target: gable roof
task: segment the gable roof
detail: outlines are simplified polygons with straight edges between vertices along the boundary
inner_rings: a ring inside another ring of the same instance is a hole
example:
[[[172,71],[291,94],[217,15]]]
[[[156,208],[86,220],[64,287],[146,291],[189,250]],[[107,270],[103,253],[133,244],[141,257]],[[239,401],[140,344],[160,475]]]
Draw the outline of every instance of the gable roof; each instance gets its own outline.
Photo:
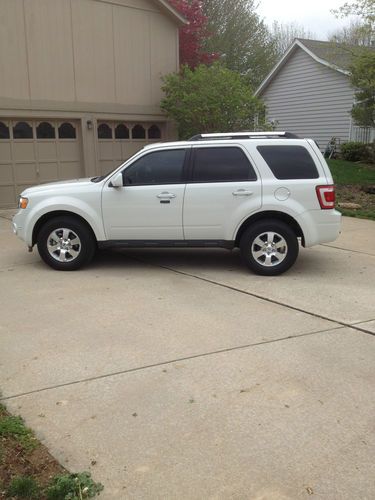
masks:
[[[261,94],[276,75],[288,61],[295,52],[296,50],[301,49],[317,62],[341,73],[346,75],[350,74],[349,69],[353,55],[352,47],[348,45],[331,42],[314,40],[300,39],[295,39],[292,44],[255,92],[255,96]]]
[[[174,19],[180,26],[188,24],[188,21],[173,7],[171,5],[167,0],[154,0],[154,1],[162,11],[163,11],[168,15]]]

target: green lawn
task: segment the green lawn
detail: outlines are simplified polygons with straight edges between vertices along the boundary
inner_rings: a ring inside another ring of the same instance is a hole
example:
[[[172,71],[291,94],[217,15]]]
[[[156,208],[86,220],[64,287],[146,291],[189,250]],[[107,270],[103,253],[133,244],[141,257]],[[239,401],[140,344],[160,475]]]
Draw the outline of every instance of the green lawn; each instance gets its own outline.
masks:
[[[338,185],[362,185],[375,184],[375,165],[371,166],[360,163],[355,163],[342,160],[327,160],[328,163],[335,182]]]
[[[375,165],[368,165],[361,163],[355,163],[342,160],[327,160],[336,186],[336,189],[338,209],[346,216],[365,218],[375,220],[375,195],[365,193],[361,188],[368,185],[375,185]],[[356,210],[340,208],[339,204],[345,202],[360,204],[361,208]]]

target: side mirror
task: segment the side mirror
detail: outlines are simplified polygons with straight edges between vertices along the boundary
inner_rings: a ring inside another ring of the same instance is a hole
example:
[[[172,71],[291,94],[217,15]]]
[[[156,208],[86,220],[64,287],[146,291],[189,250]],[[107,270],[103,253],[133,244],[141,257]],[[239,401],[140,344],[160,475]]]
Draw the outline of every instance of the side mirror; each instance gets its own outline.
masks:
[[[117,174],[110,180],[109,187],[115,187],[113,188],[123,187],[123,177],[121,172]]]

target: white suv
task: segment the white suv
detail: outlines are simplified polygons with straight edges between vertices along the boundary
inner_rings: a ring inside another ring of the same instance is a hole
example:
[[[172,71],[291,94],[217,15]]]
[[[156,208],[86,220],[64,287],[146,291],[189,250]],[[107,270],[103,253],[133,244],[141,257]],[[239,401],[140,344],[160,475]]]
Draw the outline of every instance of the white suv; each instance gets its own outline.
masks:
[[[184,142],[162,143],[147,146],[133,157],[106,176],[47,184],[27,189],[20,196],[19,209],[13,220],[14,231],[30,248],[37,244],[41,258],[56,270],[76,270],[91,260],[97,248],[118,246],[125,247],[239,247],[244,261],[252,271],[264,275],[277,275],[289,269],[296,260],[299,249],[298,239],[306,247],[335,240],[340,232],[341,216],[335,209],[335,194],[332,177],[326,162],[313,140],[299,138],[288,132],[203,134]]]

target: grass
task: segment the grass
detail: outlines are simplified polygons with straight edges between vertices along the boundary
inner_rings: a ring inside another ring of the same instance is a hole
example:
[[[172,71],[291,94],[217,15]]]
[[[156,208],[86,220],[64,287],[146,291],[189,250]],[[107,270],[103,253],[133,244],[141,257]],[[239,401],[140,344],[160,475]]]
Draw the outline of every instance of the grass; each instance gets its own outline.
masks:
[[[25,425],[21,417],[10,415],[4,406],[0,404],[0,498],[16,500],[26,499],[45,500],[82,500],[95,497],[102,491],[103,487],[100,483],[94,482],[89,472],[70,474],[50,455],[48,451],[36,438],[32,430]]]
[[[370,185],[375,185],[375,165],[369,165],[361,163],[357,163],[341,160],[327,160],[336,186],[337,201],[339,206],[340,203],[356,203],[362,207],[359,209],[347,209],[338,207],[342,214],[346,216],[363,218],[375,220],[375,195],[366,193],[361,188]]]

